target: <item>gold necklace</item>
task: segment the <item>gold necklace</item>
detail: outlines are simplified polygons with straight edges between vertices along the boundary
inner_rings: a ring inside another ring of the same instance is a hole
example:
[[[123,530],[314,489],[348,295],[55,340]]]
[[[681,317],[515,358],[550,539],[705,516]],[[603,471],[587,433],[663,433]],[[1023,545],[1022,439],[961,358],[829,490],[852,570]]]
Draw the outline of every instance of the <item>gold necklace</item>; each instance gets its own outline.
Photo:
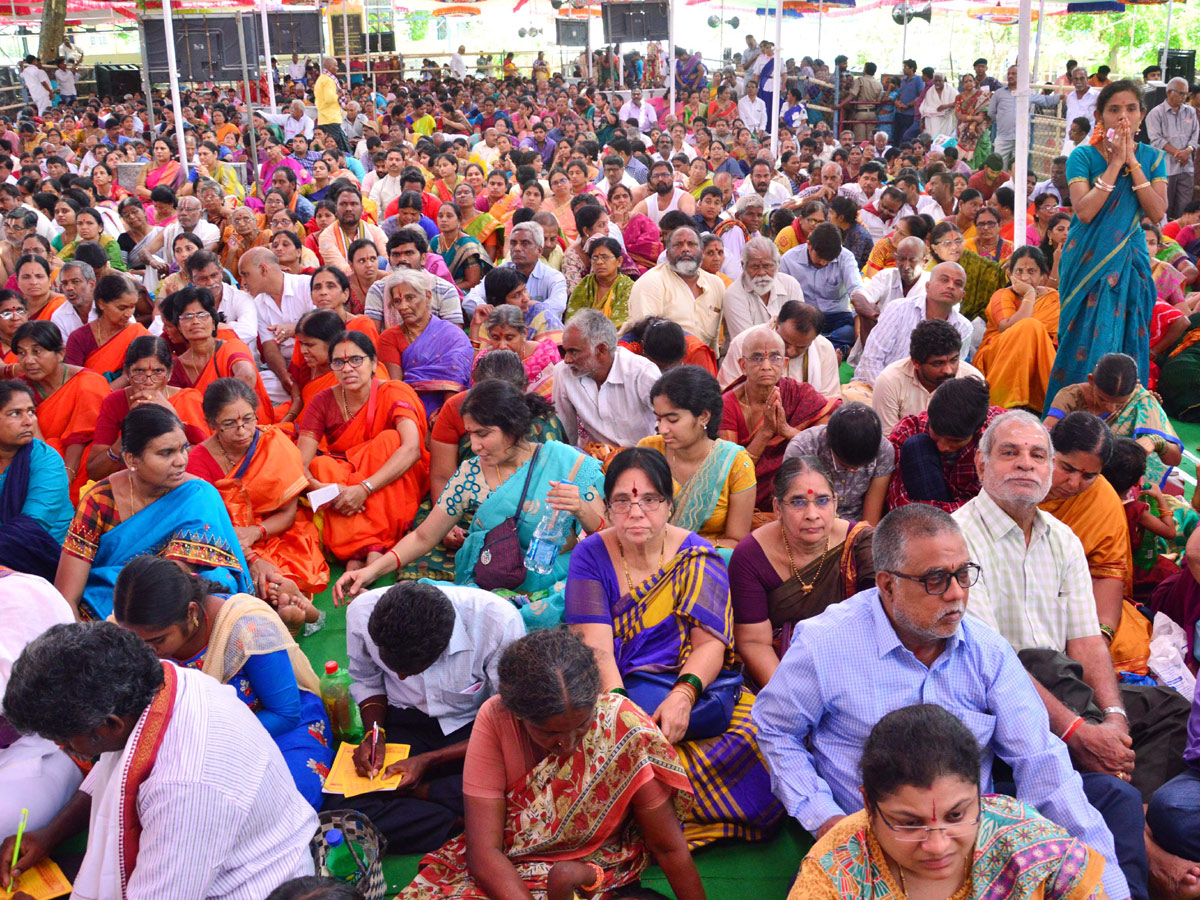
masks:
[[[616,539],[627,585],[631,594],[633,593],[634,587],[622,542],[618,537]],[[659,569],[661,570],[665,563],[665,556],[666,536],[664,533],[663,543],[660,550]]]
[[[796,579],[805,595],[811,592],[814,586],[820,579],[823,573],[824,565],[829,554],[830,534],[827,533],[824,550],[818,561],[817,570],[811,582],[806,584],[801,578],[796,566],[784,526],[780,522],[780,528],[787,557],[792,574]]]

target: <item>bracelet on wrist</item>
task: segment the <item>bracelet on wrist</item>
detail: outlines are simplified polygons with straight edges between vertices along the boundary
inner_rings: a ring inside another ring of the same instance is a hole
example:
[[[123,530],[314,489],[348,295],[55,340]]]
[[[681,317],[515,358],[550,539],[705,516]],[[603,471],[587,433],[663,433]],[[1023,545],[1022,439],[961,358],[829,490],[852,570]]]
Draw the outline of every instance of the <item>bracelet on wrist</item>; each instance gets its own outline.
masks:
[[[1061,736],[1061,740],[1065,743],[1067,743],[1073,734],[1084,721],[1083,716],[1078,716],[1068,727]]]
[[[364,488],[367,492],[369,496],[375,492],[375,488],[371,483],[369,479],[364,479],[360,483]]]
[[[1128,715],[1125,709],[1120,706],[1110,706],[1102,709],[1102,713],[1106,718],[1110,715],[1117,715],[1128,721]]]
[[[696,692],[698,696],[704,693],[704,685],[700,678],[694,674],[690,673],[681,673],[678,677],[675,683],[677,687],[681,684],[690,685]]]
[[[609,693],[618,695],[623,697],[629,700],[629,695],[626,689],[622,687],[617,687],[610,690]]]
[[[583,884],[579,885],[579,890],[589,893],[597,892],[603,883],[604,879],[604,871],[597,863],[586,861],[583,863],[593,871],[594,877],[590,884]]]
[[[111,446],[106,449],[107,456],[113,461],[118,463],[122,462],[121,457],[113,453]]]
[[[396,552],[394,548],[390,548],[387,552],[395,559],[396,563],[396,567],[397,571],[403,568],[400,558]]]
[[[1115,639],[1115,631],[1111,625],[1101,624],[1100,627],[1102,634],[1110,644]]]

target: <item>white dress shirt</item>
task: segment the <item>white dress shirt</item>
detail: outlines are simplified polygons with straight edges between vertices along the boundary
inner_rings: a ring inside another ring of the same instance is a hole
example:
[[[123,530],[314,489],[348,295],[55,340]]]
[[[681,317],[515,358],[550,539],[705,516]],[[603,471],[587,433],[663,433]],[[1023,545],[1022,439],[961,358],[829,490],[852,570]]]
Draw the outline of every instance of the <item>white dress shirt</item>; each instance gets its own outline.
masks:
[[[767,108],[761,97],[755,97],[752,101],[749,96],[742,96],[737,105],[738,116],[742,121],[744,126],[754,134],[765,131],[767,126]]]
[[[309,276],[283,273],[284,285],[279,305],[268,293],[261,293],[254,298],[258,319],[258,338],[263,344],[275,340],[285,361],[290,360],[294,346],[294,335],[282,342],[277,341],[270,327],[281,324],[294,324],[306,312],[314,308],[311,298]]]
[[[223,314],[226,324],[237,334],[238,338],[248,345],[258,361],[258,310],[255,299],[245,291],[228,283],[222,283],[221,288],[221,295],[217,310]]]
[[[772,180],[768,184],[766,194],[761,196],[764,202],[765,213],[769,213],[777,208],[786,201],[792,199],[792,192],[776,181]],[[743,197],[758,193],[751,180],[748,176],[736,192],[738,197]]]
[[[389,174],[382,177],[377,177],[369,189],[369,197],[378,204],[380,220],[384,219],[385,211],[392,201],[402,194],[401,180],[399,176]]]
[[[880,372],[888,365],[896,360],[908,357],[912,332],[916,325],[925,320],[926,306],[925,290],[921,289],[903,299],[894,300],[887,305],[865,343],[862,355],[854,374],[854,380],[873,385]],[[951,310],[948,320],[963,338],[962,357],[968,356],[973,327],[958,311]]]
[[[599,385],[591,376],[580,377],[573,374],[564,361],[555,365],[552,400],[569,442],[581,447],[592,441],[627,447],[636,445],[640,440],[655,433],[656,419],[650,400],[650,390],[662,374],[654,363],[620,345],[616,350],[611,368],[603,384]]]
[[[59,330],[65,343],[70,334],[82,327],[84,323],[71,303],[67,302],[63,304],[51,315],[50,320]],[[96,315],[94,308],[90,315],[93,319]]]
[[[206,250],[215,251],[221,237],[221,233],[217,226],[201,218],[194,227],[190,229],[184,228],[182,224],[177,221],[173,222],[165,227],[163,244],[157,255],[169,261],[174,261],[173,252],[173,241],[178,235],[189,232],[196,235],[203,243]]]
[[[637,120],[639,131],[645,133],[657,124],[657,114],[653,106],[645,102],[635,106],[630,100],[622,105],[618,114],[622,125],[632,119]]]
[[[378,647],[368,634],[368,621],[379,600],[389,588],[385,587],[366,592],[351,602],[346,614],[346,636],[352,697],[359,703],[371,697],[386,693],[388,706],[406,709],[415,709],[439,721],[443,734],[448,735],[473,721],[482,703],[498,691],[500,657],[507,646],[526,634],[520,612],[508,601],[480,588],[443,584],[436,585],[454,607],[455,620],[447,647],[433,664],[422,673],[401,678],[383,663]]]

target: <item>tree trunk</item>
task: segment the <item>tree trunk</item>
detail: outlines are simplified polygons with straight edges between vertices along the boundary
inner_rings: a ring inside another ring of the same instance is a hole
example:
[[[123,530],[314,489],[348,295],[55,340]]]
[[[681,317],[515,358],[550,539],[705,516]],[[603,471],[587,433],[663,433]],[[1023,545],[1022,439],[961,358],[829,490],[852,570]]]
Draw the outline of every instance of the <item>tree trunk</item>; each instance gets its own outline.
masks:
[[[44,0],[44,6],[41,27],[38,55],[43,63],[48,64],[59,56],[58,49],[62,42],[65,34],[66,0]]]

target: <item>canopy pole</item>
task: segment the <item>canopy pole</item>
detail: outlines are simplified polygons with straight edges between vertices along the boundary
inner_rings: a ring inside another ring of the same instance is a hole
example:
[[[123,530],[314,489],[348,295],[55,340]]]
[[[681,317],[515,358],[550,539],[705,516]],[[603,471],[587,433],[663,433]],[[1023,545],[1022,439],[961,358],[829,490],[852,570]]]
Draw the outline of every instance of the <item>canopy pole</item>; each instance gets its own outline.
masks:
[[[1164,78],[1166,80],[1168,60],[1170,50],[1171,28],[1171,23],[1173,7],[1173,0],[1168,0],[1167,15],[1165,29],[1165,42],[1162,61],[1161,62]]]
[[[906,48],[907,42],[907,31],[909,19],[911,18],[911,7],[906,3],[904,7],[904,19],[902,39],[902,65],[903,67],[903,60],[908,57]]]
[[[1039,16],[1034,47],[1033,70],[1033,78],[1041,83],[1049,79],[1042,79],[1038,76],[1040,56],[1040,45],[1044,15],[1044,10],[1045,0],[1039,0]]]
[[[1026,236],[1025,214],[1027,195],[1027,178],[1030,136],[1030,73],[1028,51],[1030,45],[1031,17],[1031,0],[1020,0],[1019,30],[1017,66],[1018,70],[1015,117],[1017,125],[1015,139],[1015,157],[1013,169],[1014,209],[1014,248],[1027,244]]]
[[[819,59],[821,55],[822,23],[823,25],[823,3],[818,3],[818,24],[817,47],[816,55]]]
[[[676,64],[675,43],[676,27],[675,18],[676,2],[670,2],[668,12],[668,27],[669,31],[668,38],[668,64],[665,69],[669,78],[668,107],[663,118],[674,115],[676,100]]]
[[[591,24],[590,3],[584,6],[585,41],[586,63],[586,77],[590,85],[594,80],[591,34]]]
[[[137,21],[142,68],[142,78],[146,101],[146,122],[148,130],[154,131],[155,121],[153,111],[154,105],[152,101],[152,86],[148,56],[145,28],[143,15],[139,15]]]
[[[772,65],[772,101],[774,109],[768,110],[771,124],[771,138],[770,151],[773,158],[777,159],[779,154],[779,127],[780,111],[782,107],[780,94],[781,88],[782,63],[781,48],[783,9],[783,0],[776,0],[775,14],[776,18],[775,38],[773,50]]]
[[[348,20],[350,0],[342,0],[343,29],[344,37],[344,45],[346,60],[347,92],[352,94],[351,57],[351,52],[349,42]]]
[[[276,99],[274,83],[274,69],[271,62],[270,28],[267,4],[264,0],[261,9],[261,17],[263,38],[264,60],[266,68],[268,99],[269,105],[274,112],[276,105]]]
[[[244,13],[240,11],[237,14],[237,24],[243,79],[246,86],[247,106],[249,117],[248,135],[250,142],[250,159],[248,163],[248,180],[257,183],[257,153],[255,131],[253,120],[253,107],[250,101],[249,92],[249,84],[250,84],[245,42],[243,17]],[[170,1],[164,0],[164,4]]]
[[[163,0],[164,28],[168,65],[169,84],[174,116],[178,154],[184,180],[189,174],[189,161],[186,155],[186,146],[176,57],[171,6],[172,0]],[[239,37],[242,37],[239,22]]]

